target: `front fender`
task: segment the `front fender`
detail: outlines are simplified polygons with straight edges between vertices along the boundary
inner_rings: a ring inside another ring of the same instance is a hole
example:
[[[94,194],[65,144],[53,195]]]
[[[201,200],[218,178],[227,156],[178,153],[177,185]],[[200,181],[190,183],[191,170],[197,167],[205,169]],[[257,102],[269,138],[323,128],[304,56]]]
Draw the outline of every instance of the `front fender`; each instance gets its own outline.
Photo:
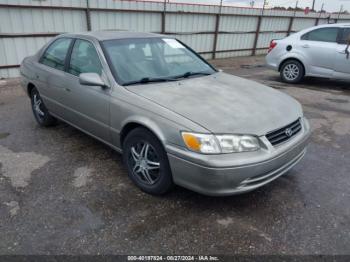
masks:
[[[139,114],[134,114],[129,116],[128,116],[120,122],[120,128],[121,129],[117,130],[112,127],[112,137],[113,143],[118,148],[122,149],[121,138],[122,134],[125,135],[125,128],[130,124],[134,124],[142,126],[150,130],[159,140],[166,149],[167,145],[184,146],[181,136],[180,131],[185,129],[185,128],[170,120],[157,115]],[[116,124],[112,119],[112,126]]]
[[[132,124],[137,124],[143,126],[153,132],[156,137],[164,144],[166,140],[166,137],[159,124],[152,120],[144,116],[130,116],[121,123],[121,133],[127,125]]]
[[[204,128],[193,122],[159,105],[124,89],[116,89],[116,87],[112,93],[110,104],[110,123],[112,143],[118,148],[122,149],[121,140],[121,136],[124,128],[130,123],[141,125],[153,132],[166,149],[166,145],[173,145],[183,147],[185,146],[180,133],[182,131],[207,132]]]

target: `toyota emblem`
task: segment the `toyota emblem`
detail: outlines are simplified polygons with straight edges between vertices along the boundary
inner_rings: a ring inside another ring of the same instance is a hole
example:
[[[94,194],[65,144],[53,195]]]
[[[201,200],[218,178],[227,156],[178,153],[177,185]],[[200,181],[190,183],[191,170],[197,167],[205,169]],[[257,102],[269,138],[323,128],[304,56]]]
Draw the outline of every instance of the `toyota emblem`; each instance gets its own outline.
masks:
[[[293,134],[293,130],[290,128],[288,128],[285,130],[285,134],[289,137],[291,137]]]

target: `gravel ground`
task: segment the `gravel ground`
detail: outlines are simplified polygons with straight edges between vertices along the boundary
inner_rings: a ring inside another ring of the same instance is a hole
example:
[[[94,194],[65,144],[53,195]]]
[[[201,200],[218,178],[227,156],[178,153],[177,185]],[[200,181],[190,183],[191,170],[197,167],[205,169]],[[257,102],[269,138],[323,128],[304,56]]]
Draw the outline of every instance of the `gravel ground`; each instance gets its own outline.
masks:
[[[31,113],[29,100],[19,86],[18,80],[0,80],[0,254],[217,254],[350,254],[350,84],[345,82],[316,79],[309,79],[296,86],[280,83],[278,74],[264,67],[263,57],[244,57],[212,61],[218,67],[229,73],[258,81],[291,95],[301,102],[312,126],[313,132],[310,146],[304,160],[287,174],[270,184],[249,194],[222,198],[208,197],[178,187],[165,197],[155,197],[142,193],[129,181],[120,155],[106,146],[64,123],[59,123],[56,127],[45,129],[38,127]]]

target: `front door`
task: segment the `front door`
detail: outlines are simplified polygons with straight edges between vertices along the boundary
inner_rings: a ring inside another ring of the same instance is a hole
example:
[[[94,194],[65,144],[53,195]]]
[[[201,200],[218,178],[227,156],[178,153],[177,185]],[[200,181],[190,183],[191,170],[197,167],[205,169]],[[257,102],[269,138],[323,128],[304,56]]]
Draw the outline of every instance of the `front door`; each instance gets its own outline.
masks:
[[[350,79],[350,54],[346,53],[350,51],[350,47],[348,47],[348,42],[350,39],[350,28],[344,28],[341,35],[337,49],[336,59],[335,66],[335,77],[337,78],[346,79]]]
[[[103,77],[103,69],[96,49],[92,42],[85,40],[77,39],[74,44],[68,65],[66,70],[63,91],[62,102],[65,108],[65,112],[64,119],[72,124],[105,141],[110,142],[109,118],[110,118],[109,110],[110,106],[110,88],[103,88],[99,86],[91,86],[81,85],[79,82],[79,75],[82,73],[96,73]]]

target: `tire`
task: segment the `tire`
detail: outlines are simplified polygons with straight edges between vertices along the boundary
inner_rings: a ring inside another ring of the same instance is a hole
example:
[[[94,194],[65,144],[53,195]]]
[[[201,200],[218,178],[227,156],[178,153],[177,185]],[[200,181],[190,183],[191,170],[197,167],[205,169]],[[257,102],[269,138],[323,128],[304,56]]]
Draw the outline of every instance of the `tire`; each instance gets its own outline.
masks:
[[[148,130],[144,128],[136,128],[127,135],[123,143],[123,160],[128,172],[129,177],[134,183],[137,186],[144,192],[155,195],[161,195],[170,191],[174,185],[167,155],[160,141]]]
[[[288,60],[282,64],[280,72],[280,76],[283,82],[290,83],[297,83],[301,82],[304,77],[305,73],[305,71],[303,66],[299,61],[295,60]]]
[[[53,126],[57,121],[53,116],[51,116],[43,102],[37,89],[34,87],[31,91],[30,95],[31,99],[31,105],[34,116],[37,122],[40,126],[45,127]]]

